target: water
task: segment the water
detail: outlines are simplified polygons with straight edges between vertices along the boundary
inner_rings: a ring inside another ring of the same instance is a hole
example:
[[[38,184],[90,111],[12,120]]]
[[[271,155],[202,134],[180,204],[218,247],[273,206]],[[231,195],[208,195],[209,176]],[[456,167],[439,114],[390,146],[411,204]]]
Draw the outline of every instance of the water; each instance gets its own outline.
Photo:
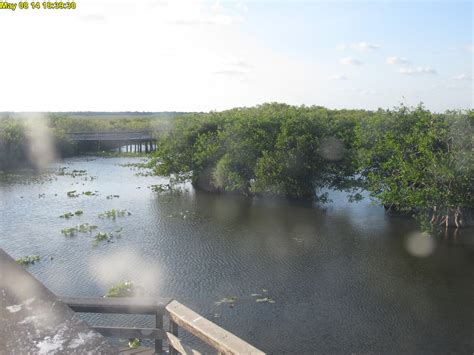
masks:
[[[128,279],[143,283],[148,292],[158,297],[172,297],[267,352],[316,353],[446,353],[451,352],[470,353],[474,350],[473,328],[474,230],[461,230],[460,235],[434,238],[435,248],[429,256],[422,258],[411,255],[406,249],[406,237],[417,230],[414,222],[404,218],[387,217],[382,209],[371,205],[369,200],[349,205],[342,194],[332,194],[333,202],[321,209],[305,204],[202,193],[188,187],[182,194],[153,193],[147,185],[167,182],[165,178],[135,176],[136,171],[118,164],[141,161],[130,158],[74,158],[61,163],[70,171],[83,169],[98,179],[83,181],[84,177],[52,176],[50,180],[21,176],[0,178],[0,247],[14,257],[39,254],[43,259],[28,270],[59,296],[102,296],[114,283]],[[112,232],[122,227],[121,238],[94,246],[93,235],[63,236],[60,229],[86,222],[100,226],[98,231]],[[113,208],[129,210],[133,215],[112,220],[99,218],[98,214]],[[98,191],[98,196],[67,197],[66,191]],[[57,216],[78,209],[83,209],[84,215],[66,220]],[[214,303],[225,297],[237,297],[234,308]],[[274,299],[275,303],[257,303],[253,293]],[[95,323],[107,323],[111,318],[95,316],[88,319]],[[132,322],[149,321],[135,317]],[[107,195],[120,195],[108,200]]]

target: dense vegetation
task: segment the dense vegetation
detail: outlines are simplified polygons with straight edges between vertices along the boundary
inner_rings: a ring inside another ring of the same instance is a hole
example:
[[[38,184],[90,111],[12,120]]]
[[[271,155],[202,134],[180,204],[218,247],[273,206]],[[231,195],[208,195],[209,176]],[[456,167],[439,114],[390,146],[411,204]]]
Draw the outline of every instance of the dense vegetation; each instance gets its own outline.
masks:
[[[361,110],[329,110],[322,107],[299,107],[273,103],[250,108],[241,108],[206,114],[175,115],[172,122],[169,116],[136,114],[125,117],[109,115],[49,114],[44,121],[55,150],[60,155],[66,156],[75,152],[74,144],[68,140],[67,133],[77,131],[108,131],[154,129],[159,128],[166,133],[161,134],[153,165],[156,174],[170,176],[175,181],[191,180],[195,186],[205,190],[253,195],[281,195],[294,198],[307,198],[323,203],[327,201],[327,189],[334,189],[347,192],[350,200],[359,199],[361,190],[366,190],[388,210],[416,216],[425,226],[453,225],[460,226],[473,219],[474,201],[474,162],[473,147],[474,111],[462,112],[431,113],[422,106],[415,108],[402,107],[392,110],[365,111]],[[0,170],[28,160],[28,119],[2,115],[0,119]]]
[[[358,191],[366,189],[385,206],[394,211],[413,214],[424,221],[429,217],[433,223],[463,225],[463,215],[473,209],[474,164],[472,160],[474,112],[448,112],[444,114],[434,114],[420,106],[414,110],[404,107],[390,111],[330,110],[320,107],[297,107],[280,104],[266,104],[261,106],[200,115],[187,115],[176,118],[174,129],[160,138],[156,158],[156,173],[169,176],[178,181],[190,179],[196,187],[212,191],[221,191],[254,195],[265,194],[314,199],[325,203],[327,196],[322,192],[329,188],[348,192],[350,199],[360,198]]]
[[[429,218],[432,224],[459,227],[472,217],[471,214],[474,207],[474,110],[468,113],[450,112],[440,115],[432,114],[421,106],[413,110],[403,107],[396,111],[379,112],[363,121],[357,126],[357,136],[359,140],[359,172],[364,178],[364,187],[388,209],[416,215],[426,227]]]

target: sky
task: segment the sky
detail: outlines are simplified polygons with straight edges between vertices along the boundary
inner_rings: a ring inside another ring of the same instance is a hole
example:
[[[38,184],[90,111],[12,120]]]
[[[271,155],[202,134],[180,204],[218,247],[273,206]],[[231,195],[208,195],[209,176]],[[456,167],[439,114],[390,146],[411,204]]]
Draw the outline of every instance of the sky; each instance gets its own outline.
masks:
[[[252,106],[268,102],[281,102],[296,105],[373,109],[423,103],[429,109],[440,112],[449,109],[472,109],[474,101],[473,79],[474,53],[473,1],[337,1],[193,1],[189,0],[143,1],[77,0],[76,9],[64,10],[31,9],[0,10],[0,111],[219,111],[235,107]]]

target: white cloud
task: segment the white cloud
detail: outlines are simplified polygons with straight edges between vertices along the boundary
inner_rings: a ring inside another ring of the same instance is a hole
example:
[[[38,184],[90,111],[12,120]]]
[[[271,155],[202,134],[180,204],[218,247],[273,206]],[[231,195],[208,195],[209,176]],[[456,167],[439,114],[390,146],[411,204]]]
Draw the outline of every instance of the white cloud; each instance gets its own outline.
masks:
[[[466,49],[471,52],[474,53],[474,45],[469,45],[465,47],[467,48]]]
[[[224,61],[224,65],[241,68],[248,69],[252,68],[253,66],[244,60],[236,58],[230,58]]]
[[[343,44],[338,46],[337,49],[339,50],[352,49],[360,51],[365,51],[374,50],[380,48],[380,46],[372,44],[365,42],[357,42],[359,43]]]
[[[354,43],[350,45],[350,48],[361,51],[365,51],[377,49],[380,47],[377,45],[372,44],[365,42],[361,42],[357,43]]]
[[[387,64],[394,65],[398,65],[407,64],[409,63],[408,59],[404,57],[390,56],[391,57],[387,57],[386,62]]]
[[[330,80],[348,80],[348,77],[342,74],[335,74],[337,75],[332,75],[330,78]]]
[[[359,60],[352,57],[347,57],[340,59],[340,61],[339,62],[344,65],[362,65],[363,63]]]
[[[221,61],[221,64],[216,66],[218,68],[211,73],[217,75],[236,76],[242,76],[250,72],[253,66],[244,60],[239,58],[229,57]]]
[[[417,68],[403,67],[405,68],[400,68],[399,72],[403,75],[430,75],[437,74],[436,70],[432,68],[428,67],[415,67]]]
[[[458,75],[457,75],[451,78],[454,80],[472,80],[472,76],[468,74],[463,74],[465,73]]]

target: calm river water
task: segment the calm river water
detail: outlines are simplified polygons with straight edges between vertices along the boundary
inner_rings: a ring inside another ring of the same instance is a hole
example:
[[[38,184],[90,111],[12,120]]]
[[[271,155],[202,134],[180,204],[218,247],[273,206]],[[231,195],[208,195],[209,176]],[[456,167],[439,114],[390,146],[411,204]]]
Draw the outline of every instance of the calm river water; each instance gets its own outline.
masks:
[[[167,181],[158,177],[135,176],[137,171],[119,164],[141,161],[135,158],[73,158],[58,164],[71,170],[86,170],[88,175],[74,177],[52,175],[48,177],[4,176],[0,178],[0,247],[14,257],[37,254],[43,259],[27,269],[57,294],[73,296],[102,296],[115,283],[129,279],[141,284],[154,296],[174,298],[263,350],[275,353],[472,353],[474,349],[474,230],[463,230],[456,236],[432,238],[434,249],[421,245],[427,256],[418,257],[407,251],[407,240],[416,230],[416,225],[408,219],[385,216],[382,208],[372,206],[368,200],[354,204],[347,203],[343,194],[332,194],[333,202],[321,208],[295,203],[208,194],[191,189],[179,194],[155,193],[147,186]],[[94,246],[93,233],[67,237],[61,234],[61,229],[83,223],[98,225],[98,231],[113,232],[121,229],[120,237]],[[132,215],[115,219],[99,218],[99,214],[112,208],[129,210]],[[67,197],[67,190],[98,191],[97,196]],[[69,219],[59,218],[63,213],[83,209],[83,214]],[[236,296],[235,307],[216,301]],[[112,321],[96,316],[88,320],[97,323]],[[256,298],[268,298],[275,302],[256,302]]]

